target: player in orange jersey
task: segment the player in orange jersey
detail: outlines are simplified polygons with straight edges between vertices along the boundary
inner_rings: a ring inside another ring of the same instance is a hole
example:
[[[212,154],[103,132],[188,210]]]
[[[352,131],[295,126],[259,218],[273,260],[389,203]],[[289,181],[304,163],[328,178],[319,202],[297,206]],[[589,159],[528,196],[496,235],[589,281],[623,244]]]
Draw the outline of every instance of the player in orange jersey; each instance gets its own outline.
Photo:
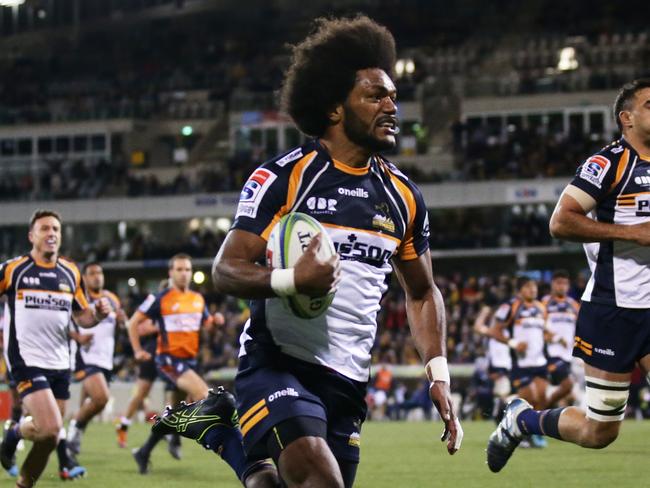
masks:
[[[193,402],[205,398],[208,394],[208,386],[196,371],[201,326],[213,327],[215,318],[209,315],[202,295],[189,289],[192,276],[192,264],[190,256],[183,254],[177,254],[170,259],[169,266],[170,286],[156,294],[150,294],[130,319],[128,324],[129,336],[136,360],[147,361],[151,359],[151,354],[142,348],[138,331],[139,325],[149,319],[158,325],[159,332],[155,360],[159,375],[169,383],[176,386],[174,402],[178,404],[188,396]],[[132,451],[141,474],[146,474],[148,470],[150,452],[163,437],[153,431],[144,445]]]

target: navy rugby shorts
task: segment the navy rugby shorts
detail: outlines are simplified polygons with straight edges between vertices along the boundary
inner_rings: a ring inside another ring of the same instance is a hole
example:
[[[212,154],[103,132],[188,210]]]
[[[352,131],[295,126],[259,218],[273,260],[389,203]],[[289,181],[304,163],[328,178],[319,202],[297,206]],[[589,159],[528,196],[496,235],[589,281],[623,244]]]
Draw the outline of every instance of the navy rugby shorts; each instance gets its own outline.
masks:
[[[565,379],[570,376],[571,372],[571,363],[557,357],[552,357],[548,359],[547,370],[553,385],[558,385]]]
[[[235,382],[237,405],[244,442],[244,448],[249,457],[270,457],[265,440],[276,425],[291,418],[302,417],[320,419],[326,423],[326,440],[336,459],[355,463],[359,463],[361,425],[365,419],[367,410],[365,396],[367,383],[354,381],[325,366],[309,363],[278,352],[256,350],[240,358],[239,368]]]
[[[81,365],[80,366],[78,362],[76,369],[73,375],[74,382],[82,382],[86,379],[96,374],[102,374],[105,378],[107,383],[111,383],[113,372],[112,371],[98,366],[85,364]]]
[[[160,354],[155,357],[155,361],[158,373],[164,379],[168,386],[167,390],[174,389],[171,387],[175,387],[179,377],[189,370],[197,370],[197,359],[190,359],[178,358],[168,354]]]
[[[547,366],[542,366],[540,367],[514,367],[510,373],[510,378],[513,389],[518,389],[523,388],[532,383],[535,378],[541,378],[546,380],[548,379]]]
[[[70,397],[70,370],[51,370],[35,367],[22,366],[11,369],[11,375],[16,385],[16,389],[22,399],[30,394],[43,389],[51,389],[55,398],[61,400],[68,400]]]
[[[633,309],[623,308],[612,305],[590,302],[582,302],[576,325],[576,335],[574,344],[573,355],[582,359],[589,365],[608,372],[619,373],[628,373],[632,371],[637,361],[650,353],[650,309]]]

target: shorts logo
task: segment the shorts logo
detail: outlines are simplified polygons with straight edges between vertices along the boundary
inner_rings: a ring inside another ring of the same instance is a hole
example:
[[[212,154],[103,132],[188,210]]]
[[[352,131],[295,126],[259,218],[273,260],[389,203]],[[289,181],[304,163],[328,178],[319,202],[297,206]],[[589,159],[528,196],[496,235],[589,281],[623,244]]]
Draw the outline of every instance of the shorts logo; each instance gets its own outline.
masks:
[[[20,394],[27,390],[33,386],[33,384],[31,380],[27,380],[19,383],[18,384],[16,388],[17,392]]]
[[[354,432],[349,436],[348,445],[359,448],[361,442],[360,438],[360,434],[358,432]]]
[[[600,189],[605,176],[611,165],[610,160],[600,155],[595,155],[588,159],[583,165],[579,176]]]
[[[609,348],[605,349],[598,348],[594,348],[594,352],[595,352],[602,355],[611,356],[615,356],[615,352]]]
[[[290,396],[295,397],[299,397],[299,393],[293,388],[292,387],[288,387],[288,388],[280,390],[277,391],[269,395],[268,400],[270,402],[272,402],[277,399],[283,397]]]
[[[593,352],[593,346],[580,338],[576,336],[575,339],[574,344],[574,348],[578,348],[579,349],[585,354],[588,356],[592,356]]]
[[[276,174],[264,168],[258,168],[249,178],[241,192],[236,218],[242,216],[253,218],[257,217],[257,211],[260,203],[265,193],[278,176]]]

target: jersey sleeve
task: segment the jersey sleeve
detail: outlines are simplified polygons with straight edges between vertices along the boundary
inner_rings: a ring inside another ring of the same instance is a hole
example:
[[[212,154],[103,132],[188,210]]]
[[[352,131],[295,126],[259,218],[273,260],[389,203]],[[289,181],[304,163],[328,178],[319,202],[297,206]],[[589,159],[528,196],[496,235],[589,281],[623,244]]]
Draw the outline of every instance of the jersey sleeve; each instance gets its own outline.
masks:
[[[0,264],[0,296],[2,296],[7,290],[8,286],[8,282],[6,274],[7,274],[7,264],[8,263],[4,262]]]
[[[495,319],[501,322],[506,322],[510,320],[512,316],[512,310],[513,308],[511,303],[502,303],[496,311],[494,315]]]
[[[412,193],[415,205],[415,211],[408,225],[405,237],[398,250],[398,255],[401,260],[411,260],[417,258],[429,249],[429,242],[430,230],[428,213],[424,199],[419,189],[414,185],[408,185]]]
[[[112,303],[112,304],[114,308],[116,312],[117,311],[122,308],[120,299],[119,298],[116,294],[112,292],[107,290],[106,293],[107,296]]]
[[[616,178],[619,157],[608,152],[604,152],[604,154],[599,153],[590,157],[582,164],[578,168],[575,176],[570,185],[576,186],[588,194],[598,202],[607,196]]]
[[[266,163],[255,170],[247,180],[240,194],[237,210],[232,228],[248,231],[258,235],[267,240],[273,226],[280,217],[289,210],[286,207],[288,191],[288,180],[286,168],[280,167],[273,163]]]
[[[161,296],[159,295],[149,294],[146,298],[140,305],[137,310],[153,320],[157,318],[160,314],[161,306],[160,307],[161,299],[160,301]]]
[[[86,297],[86,292],[85,285],[81,278],[81,274],[76,264],[72,262],[67,262],[67,265],[73,272],[75,283],[73,306],[73,310],[80,311],[87,309],[90,305]]]

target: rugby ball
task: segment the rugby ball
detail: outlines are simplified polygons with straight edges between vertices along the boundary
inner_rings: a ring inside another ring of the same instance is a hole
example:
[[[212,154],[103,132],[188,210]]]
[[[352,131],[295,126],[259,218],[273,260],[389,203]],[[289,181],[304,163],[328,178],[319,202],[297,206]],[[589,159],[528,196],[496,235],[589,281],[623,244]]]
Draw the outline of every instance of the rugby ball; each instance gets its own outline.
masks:
[[[321,246],[317,253],[318,259],[326,261],[336,254],[335,247],[325,228],[316,220],[310,216],[299,212],[293,212],[282,217],[272,230],[267,245],[266,256],[267,266],[273,269],[278,268],[285,269],[293,267],[310,243],[312,238],[322,232]],[[310,319],[318,317],[326,311],[334,297],[334,293],[330,293],[322,297],[311,297],[302,294],[298,294],[281,298],[286,308],[298,317]]]

